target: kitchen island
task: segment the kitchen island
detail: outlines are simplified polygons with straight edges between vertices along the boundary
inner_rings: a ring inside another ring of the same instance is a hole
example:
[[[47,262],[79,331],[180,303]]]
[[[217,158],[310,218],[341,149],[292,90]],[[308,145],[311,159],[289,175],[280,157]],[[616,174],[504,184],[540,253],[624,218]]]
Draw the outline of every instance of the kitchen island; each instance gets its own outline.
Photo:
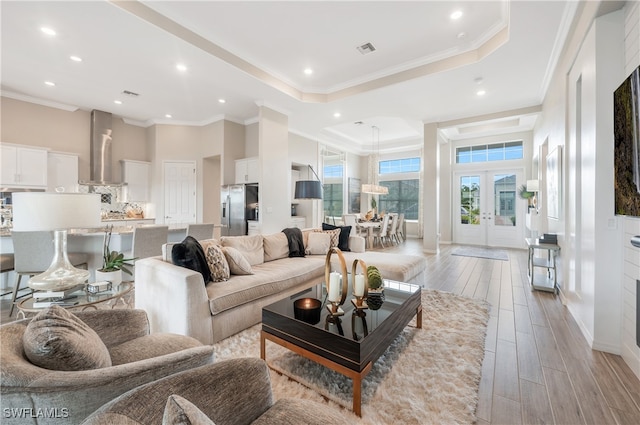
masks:
[[[73,229],[69,230],[67,240],[67,252],[84,252],[89,254],[88,268],[91,274],[89,281],[95,281],[95,270],[102,267],[103,244],[106,227],[111,224],[109,221],[103,221],[104,227],[85,229]],[[136,226],[146,226],[138,224],[136,225],[122,225],[114,226],[112,230],[110,249],[126,253],[131,251],[133,239],[133,231]],[[185,238],[187,225],[185,224],[169,224],[168,242],[180,242]],[[0,236],[0,252],[5,253],[14,253],[13,244],[10,233]],[[3,291],[7,286],[11,286],[15,280],[15,276],[13,272],[3,273],[3,278],[0,287]],[[118,224],[123,223],[120,219]]]

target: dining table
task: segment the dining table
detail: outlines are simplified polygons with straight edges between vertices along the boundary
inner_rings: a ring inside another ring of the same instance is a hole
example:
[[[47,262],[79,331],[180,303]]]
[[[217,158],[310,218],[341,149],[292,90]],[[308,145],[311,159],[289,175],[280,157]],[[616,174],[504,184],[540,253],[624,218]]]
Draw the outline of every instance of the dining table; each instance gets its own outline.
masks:
[[[373,246],[374,236],[374,229],[380,229],[382,224],[382,219],[377,221],[363,221],[357,223],[357,227],[362,228],[360,229],[365,229],[367,234],[366,239],[366,245],[369,249]]]

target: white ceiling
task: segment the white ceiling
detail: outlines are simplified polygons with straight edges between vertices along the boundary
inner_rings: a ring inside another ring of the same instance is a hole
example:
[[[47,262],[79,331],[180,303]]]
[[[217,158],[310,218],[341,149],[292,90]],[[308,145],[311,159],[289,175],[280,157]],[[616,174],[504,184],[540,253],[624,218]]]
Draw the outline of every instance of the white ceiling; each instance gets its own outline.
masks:
[[[423,122],[439,122],[446,137],[456,139],[531,129],[577,5],[574,1],[243,1],[98,1],[64,2],[1,1],[1,95],[67,109],[101,110],[111,112],[131,123],[146,126],[158,123],[201,125],[224,118],[243,123],[255,121],[260,103],[288,114],[290,131],[357,153],[367,152],[377,134],[373,134],[371,126],[379,127],[380,149],[386,150],[411,148],[421,145]],[[377,51],[363,56],[355,47],[371,42]],[[39,30],[44,26],[56,29],[56,36],[47,36]],[[454,22],[449,16],[456,9],[464,14]],[[183,62],[189,69],[181,74],[174,66]],[[83,58],[79,64],[69,59],[70,54]],[[139,93],[138,97],[123,95],[124,90]],[[307,66],[315,71],[309,76],[302,72]],[[480,88],[487,92],[483,97],[475,95]],[[45,86],[44,81],[55,81],[55,87]]]

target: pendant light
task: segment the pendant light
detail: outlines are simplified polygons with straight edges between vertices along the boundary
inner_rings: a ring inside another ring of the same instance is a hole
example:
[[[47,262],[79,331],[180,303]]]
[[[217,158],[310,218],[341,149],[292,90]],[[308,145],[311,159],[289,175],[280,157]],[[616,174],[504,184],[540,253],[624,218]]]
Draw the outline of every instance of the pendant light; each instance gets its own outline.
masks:
[[[377,126],[372,126],[372,152],[369,156],[369,175],[368,179],[369,183],[361,185],[361,192],[364,193],[381,195],[388,194],[388,188],[378,184],[378,170],[376,170],[376,166],[378,163],[379,155],[380,131]],[[375,145],[374,136],[377,131],[377,153],[373,153],[376,149]]]

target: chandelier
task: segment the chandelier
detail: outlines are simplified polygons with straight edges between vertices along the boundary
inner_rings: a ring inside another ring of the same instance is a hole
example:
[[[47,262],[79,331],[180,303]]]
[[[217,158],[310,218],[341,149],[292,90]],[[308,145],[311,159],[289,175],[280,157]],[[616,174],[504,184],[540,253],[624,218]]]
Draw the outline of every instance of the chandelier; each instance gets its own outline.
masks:
[[[378,162],[379,155],[380,131],[377,126],[371,126],[372,130],[372,154],[369,155],[369,173],[368,180],[370,183],[361,185],[361,193],[383,195],[389,193],[388,188],[378,184],[378,171],[375,169]],[[377,151],[374,142],[374,136],[377,132]]]

